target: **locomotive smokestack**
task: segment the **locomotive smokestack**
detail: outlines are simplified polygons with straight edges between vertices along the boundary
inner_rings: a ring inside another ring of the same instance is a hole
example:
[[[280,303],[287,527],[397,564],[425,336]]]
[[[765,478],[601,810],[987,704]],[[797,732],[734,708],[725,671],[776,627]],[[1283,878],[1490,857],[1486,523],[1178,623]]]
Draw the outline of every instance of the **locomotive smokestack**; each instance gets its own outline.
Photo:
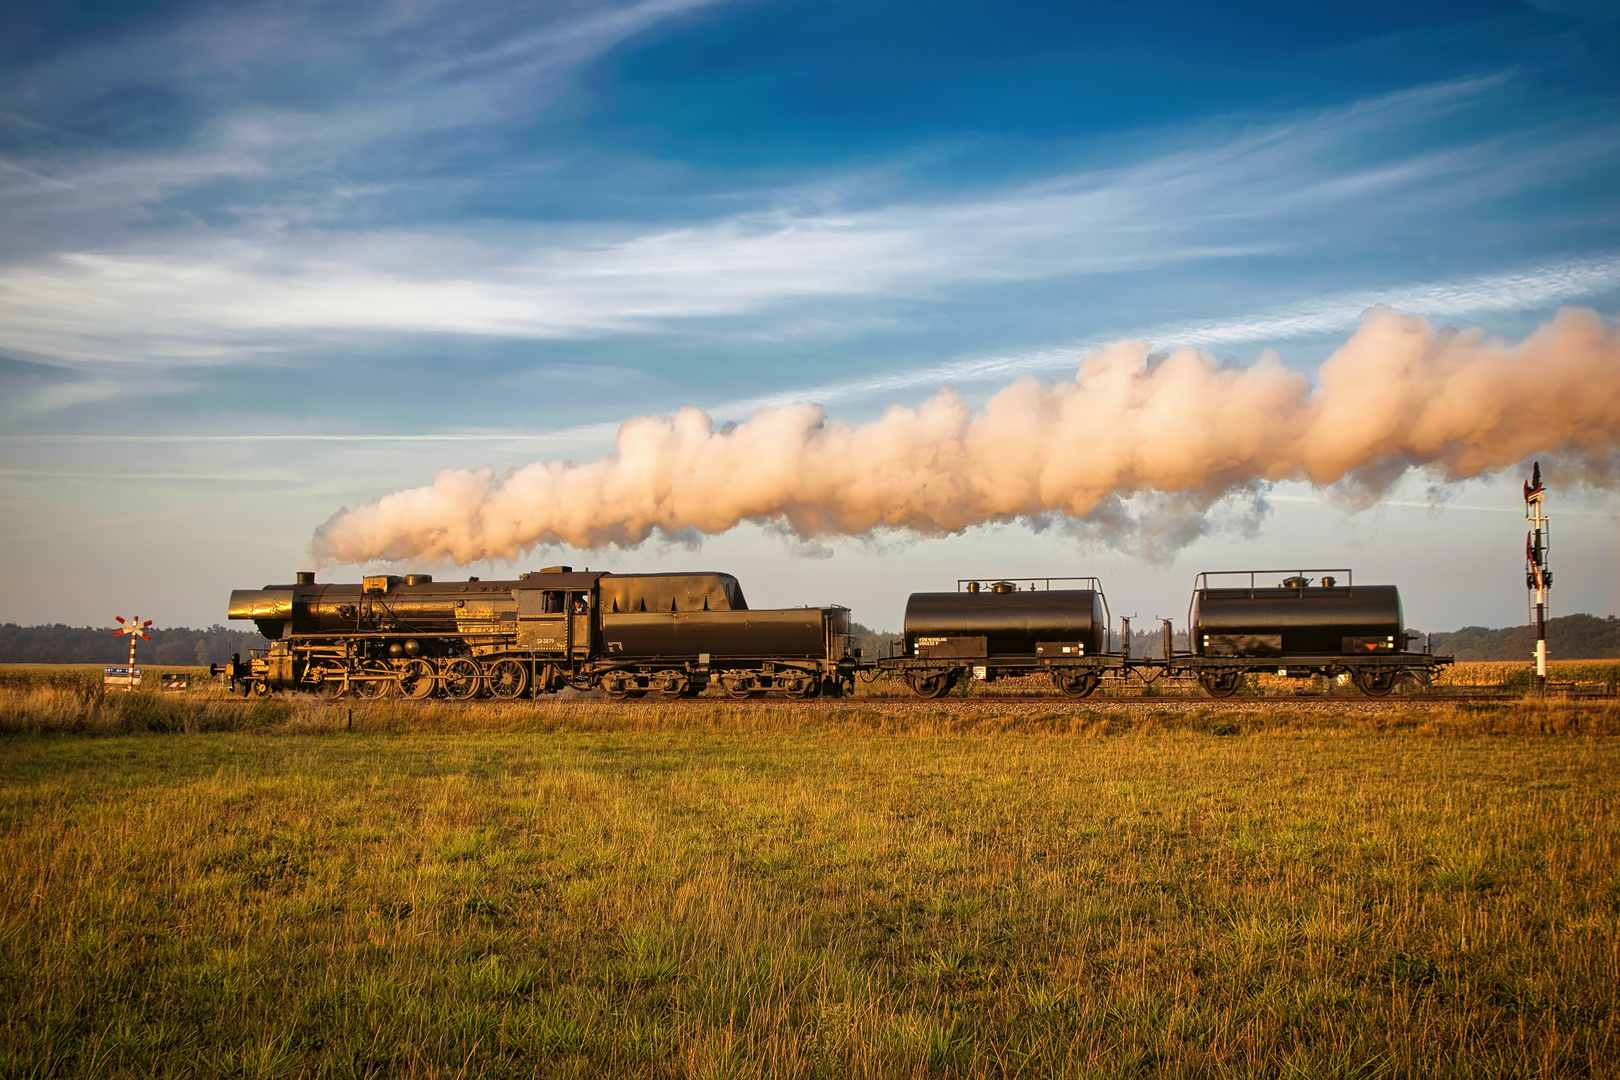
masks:
[[[1470,330],[1434,330],[1426,320],[1375,307],[1355,334],[1320,367],[1317,387],[1268,351],[1250,368],[1230,366],[1189,347],[1152,359],[1148,342],[1128,340],[1087,355],[1074,380],[1053,385],[1019,378],[976,413],[949,387],[916,408],[892,406],[879,420],[860,426],[829,422],[820,406],[806,403],[760,411],[743,423],[718,428],[700,409],[630,420],[620,426],[616,453],[594,462],[542,461],[497,477],[492,470],[444,470],[430,486],[397,493],[334,515],[314,534],[313,552],[327,564],[414,558],[465,562],[514,557],[537,545],[636,545],[656,532],[717,534],[746,521],[765,522],[804,537],[860,534],[885,527],[941,535],[984,523],[1062,516],[1115,541],[1148,529],[1121,500],[1153,492],[1174,520],[1157,535],[1181,545],[1202,533],[1202,514],[1222,496],[1286,479],[1333,486],[1372,499],[1419,466],[1456,480],[1505,469],[1534,453],[1555,453],[1600,484],[1620,478],[1620,332],[1591,312],[1569,309],[1516,345]]]

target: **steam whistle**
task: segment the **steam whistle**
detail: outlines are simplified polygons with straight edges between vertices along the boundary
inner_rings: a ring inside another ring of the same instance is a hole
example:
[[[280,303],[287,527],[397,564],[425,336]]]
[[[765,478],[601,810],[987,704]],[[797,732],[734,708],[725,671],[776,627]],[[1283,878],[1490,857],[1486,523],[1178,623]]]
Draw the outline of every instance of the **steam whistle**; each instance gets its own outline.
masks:
[[[1526,520],[1533,524],[1526,541],[1526,584],[1532,595],[1536,633],[1535,653],[1537,685],[1540,692],[1545,692],[1547,673],[1546,665],[1547,661],[1545,627],[1548,592],[1552,583],[1552,575],[1547,563],[1550,544],[1550,523],[1543,510],[1545,493],[1538,462],[1533,465],[1532,479],[1524,484],[1524,496],[1526,507]]]

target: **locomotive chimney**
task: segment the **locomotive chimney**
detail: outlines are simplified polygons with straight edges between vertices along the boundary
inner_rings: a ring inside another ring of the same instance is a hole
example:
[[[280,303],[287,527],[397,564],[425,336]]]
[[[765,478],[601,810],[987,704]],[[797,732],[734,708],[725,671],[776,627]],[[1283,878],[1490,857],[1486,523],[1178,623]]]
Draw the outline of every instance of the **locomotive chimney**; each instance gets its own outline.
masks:
[[[315,584],[315,572],[311,571],[300,571],[296,573],[296,583],[300,585],[310,585]]]

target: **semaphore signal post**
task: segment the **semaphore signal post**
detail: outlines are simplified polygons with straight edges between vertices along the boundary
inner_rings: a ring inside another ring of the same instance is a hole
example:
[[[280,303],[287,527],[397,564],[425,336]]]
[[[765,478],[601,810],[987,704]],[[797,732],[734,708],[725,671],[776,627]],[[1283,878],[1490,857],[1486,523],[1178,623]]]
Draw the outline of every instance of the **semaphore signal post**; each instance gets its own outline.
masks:
[[[115,620],[121,625],[115,630],[115,636],[129,635],[129,656],[125,689],[132,691],[138,678],[138,674],[135,664],[137,640],[151,640],[147,630],[152,624],[152,620],[140,620],[138,616],[133,616],[128,620],[118,615]]]
[[[1548,553],[1550,546],[1550,523],[1543,511],[1545,493],[1538,462],[1533,465],[1532,479],[1524,484],[1524,496],[1526,507],[1526,518],[1533,526],[1527,537],[1526,557],[1527,563],[1527,588],[1532,591],[1536,632],[1535,660],[1538,692],[1545,693],[1547,679],[1545,627],[1548,592],[1552,583],[1552,576],[1548,564]]]

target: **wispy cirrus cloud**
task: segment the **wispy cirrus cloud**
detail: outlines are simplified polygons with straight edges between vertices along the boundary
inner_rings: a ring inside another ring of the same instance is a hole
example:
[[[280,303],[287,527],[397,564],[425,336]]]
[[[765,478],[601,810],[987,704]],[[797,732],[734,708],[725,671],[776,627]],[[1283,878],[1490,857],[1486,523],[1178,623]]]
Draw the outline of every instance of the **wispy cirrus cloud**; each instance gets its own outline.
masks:
[[[1445,203],[1452,211],[1502,194],[1501,158],[1514,142],[1535,148],[1539,169],[1521,168],[1510,182],[1526,189],[1547,181],[1576,158],[1617,151],[1569,144],[1555,125],[1492,138],[1487,146],[1425,142],[1458,113],[1487,108],[1501,80],[1477,80],[1410,91],[1279,122],[1120,168],[1084,171],[970,197],[840,210],[835,196],[809,206],[794,200],[679,228],[628,223],[506,224],[497,232],[475,221],[455,230],[306,228],[264,214],[227,227],[186,226],[110,249],[61,251],[0,265],[0,344],[75,360],[205,362],[256,350],[295,347],[300,335],[418,333],[573,339],[664,331],[699,321],[758,315],[790,303],[820,298],[940,299],[961,288],[1296,253],[1317,244],[1357,248],[1401,228],[1414,207]],[[1267,316],[1261,324],[1219,323],[1170,330],[1172,339],[1208,344],[1341,329],[1370,302],[1435,313],[1568,300],[1612,272],[1588,260],[1411,295],[1375,293],[1331,297]],[[252,153],[222,153],[218,159],[192,163],[197,170],[247,168]],[[1391,158],[1376,147],[1395,130],[1418,149]],[[643,18],[669,4],[634,8]],[[1072,362],[1065,350],[1051,364]]]
[[[1620,256],[1571,260],[1452,281],[1343,292],[1324,297],[1312,297],[1293,305],[1234,318],[1140,327],[1116,336],[1149,340],[1155,348],[1195,347],[1200,348],[1275,342],[1341,332],[1356,325],[1368,309],[1377,305],[1441,318],[1499,312],[1534,311],[1620,290]],[[721,417],[741,417],[758,410],[807,400],[824,403],[854,400],[900,391],[1004,379],[1010,376],[1072,370],[1087,354],[1111,341],[1100,335],[1049,349],[983,357],[973,357],[800,388],[717,406],[712,411]]]

